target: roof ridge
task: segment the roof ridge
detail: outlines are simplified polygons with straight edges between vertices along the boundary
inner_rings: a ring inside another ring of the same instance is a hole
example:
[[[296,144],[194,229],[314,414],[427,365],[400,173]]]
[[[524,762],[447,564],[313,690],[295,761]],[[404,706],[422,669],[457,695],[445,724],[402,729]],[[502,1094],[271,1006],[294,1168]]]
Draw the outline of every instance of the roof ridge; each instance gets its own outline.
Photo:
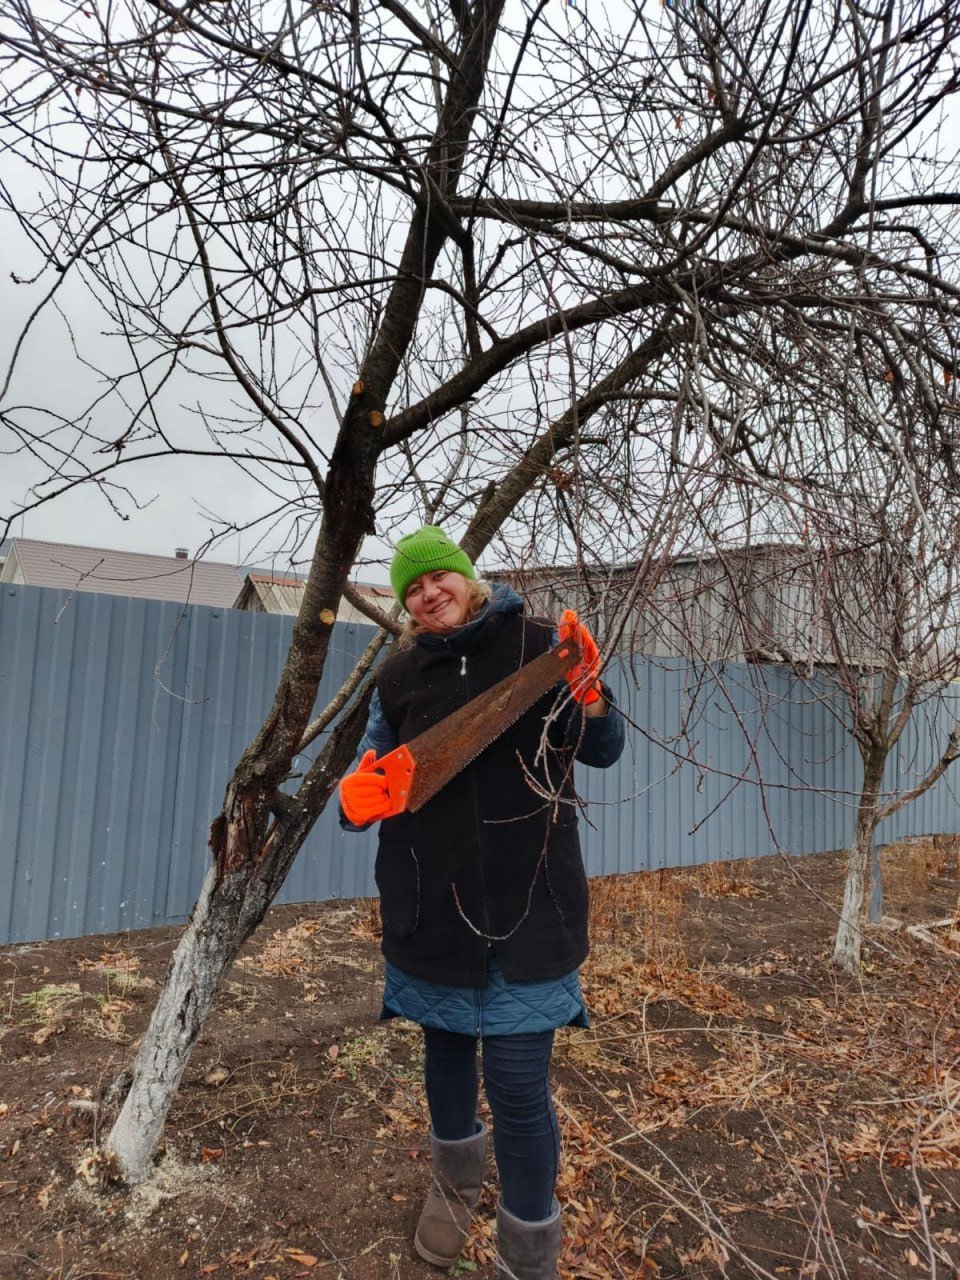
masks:
[[[228,561],[217,561],[187,556],[183,559],[161,553],[152,553],[119,548],[82,544],[78,544],[23,537],[13,537],[9,539],[9,545],[26,544],[42,547],[55,547],[70,550],[82,550],[97,553],[107,553],[111,555],[120,555],[143,558],[170,560],[180,564],[213,565],[237,570],[239,566]]]

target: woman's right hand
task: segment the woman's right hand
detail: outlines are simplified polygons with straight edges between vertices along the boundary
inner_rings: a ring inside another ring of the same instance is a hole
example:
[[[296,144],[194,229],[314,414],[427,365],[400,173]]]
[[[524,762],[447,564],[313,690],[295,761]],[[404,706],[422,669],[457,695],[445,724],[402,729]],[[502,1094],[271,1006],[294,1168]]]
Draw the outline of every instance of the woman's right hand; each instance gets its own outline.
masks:
[[[603,695],[599,680],[599,653],[597,645],[589,630],[581,623],[575,611],[568,609],[561,614],[558,627],[558,637],[561,642],[572,638],[580,650],[581,660],[565,674],[575,700],[586,707],[598,702]]]
[[[339,785],[341,807],[349,821],[356,826],[365,826],[397,811],[389,793],[388,779],[384,773],[377,771],[377,760],[375,751],[371,748],[363,756],[356,770],[343,778]]]

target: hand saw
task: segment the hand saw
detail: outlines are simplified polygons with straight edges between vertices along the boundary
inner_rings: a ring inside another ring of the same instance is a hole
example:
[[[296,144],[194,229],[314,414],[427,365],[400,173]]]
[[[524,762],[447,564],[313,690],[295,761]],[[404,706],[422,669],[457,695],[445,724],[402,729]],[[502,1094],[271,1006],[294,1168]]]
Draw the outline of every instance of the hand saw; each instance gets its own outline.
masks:
[[[395,813],[418,810],[559,681],[580,660],[580,651],[574,641],[566,640],[522,667],[406,743],[377,760],[375,768],[387,775],[390,796],[396,804]]]

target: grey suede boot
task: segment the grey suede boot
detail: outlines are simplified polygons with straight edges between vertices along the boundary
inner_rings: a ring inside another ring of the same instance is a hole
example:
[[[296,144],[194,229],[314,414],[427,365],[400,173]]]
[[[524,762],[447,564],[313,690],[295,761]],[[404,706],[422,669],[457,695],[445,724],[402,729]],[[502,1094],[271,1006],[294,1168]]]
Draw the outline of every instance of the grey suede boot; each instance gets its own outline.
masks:
[[[515,1217],[499,1201],[497,1207],[497,1259],[499,1280],[555,1280],[562,1239],[561,1213],[558,1203],[554,1199],[554,1211],[547,1219],[537,1222],[528,1222]]]
[[[416,1251],[425,1261],[442,1268],[452,1268],[464,1245],[473,1210],[478,1201],[482,1184],[487,1144],[487,1128],[478,1120],[478,1131],[471,1137],[454,1141],[440,1141],[431,1132],[430,1139],[433,1167],[433,1183],[419,1220],[414,1241]]]

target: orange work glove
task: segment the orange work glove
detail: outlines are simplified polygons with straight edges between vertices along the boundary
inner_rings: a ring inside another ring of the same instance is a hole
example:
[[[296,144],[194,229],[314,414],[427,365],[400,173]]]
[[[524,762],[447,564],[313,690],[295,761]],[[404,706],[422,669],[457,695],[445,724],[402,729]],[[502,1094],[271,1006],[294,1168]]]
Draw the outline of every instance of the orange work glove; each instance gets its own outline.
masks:
[[[571,639],[578,645],[582,659],[565,674],[574,698],[578,703],[589,704],[595,702],[602,696],[598,678],[599,670],[599,652],[595,641],[587,628],[580,623],[577,613],[568,609],[562,613],[559,622],[558,633],[560,642]]]
[[[364,826],[399,811],[390,796],[387,775],[377,771],[376,752],[371,748],[363,756],[356,770],[342,778],[339,787],[341,807],[348,820],[356,826]]]

